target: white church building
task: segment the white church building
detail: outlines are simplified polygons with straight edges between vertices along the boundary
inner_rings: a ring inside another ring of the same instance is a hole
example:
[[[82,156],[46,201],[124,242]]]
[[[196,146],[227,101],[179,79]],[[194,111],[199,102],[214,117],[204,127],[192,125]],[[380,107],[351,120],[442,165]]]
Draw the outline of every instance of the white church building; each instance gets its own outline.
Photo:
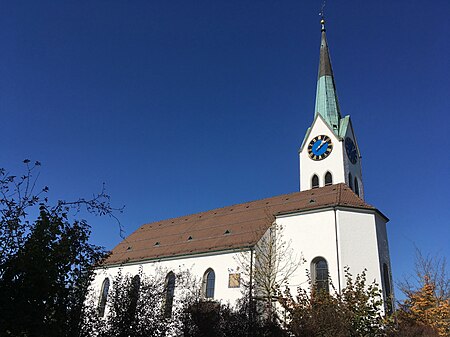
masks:
[[[242,251],[251,253],[274,222],[283,228],[283,235],[296,255],[302,256],[304,260],[290,277],[287,284],[295,291],[300,286],[308,289],[308,270],[314,283],[328,286],[328,279],[332,282],[337,291],[341,291],[345,284],[344,268],[349,267],[353,276],[365,270],[368,282],[375,281],[381,288],[385,302],[391,300],[392,289],[391,270],[386,225],[388,218],[376,208],[363,201],[365,194],[361,166],[361,157],[350,116],[341,116],[324,24],[322,19],[320,57],[314,116],[313,122],[307,130],[299,150],[300,168],[300,191],[211,210],[205,212],[144,224],[115,247],[103,266],[97,269],[93,287],[100,304],[108,306],[107,299],[108,288],[114,287],[113,281],[119,270],[135,276],[141,269],[144,274],[152,274],[157,268],[169,271],[167,282],[172,282],[170,272],[176,273],[181,267],[189,270],[196,278],[203,279],[202,296],[233,304],[242,294],[242,269],[237,260]]]

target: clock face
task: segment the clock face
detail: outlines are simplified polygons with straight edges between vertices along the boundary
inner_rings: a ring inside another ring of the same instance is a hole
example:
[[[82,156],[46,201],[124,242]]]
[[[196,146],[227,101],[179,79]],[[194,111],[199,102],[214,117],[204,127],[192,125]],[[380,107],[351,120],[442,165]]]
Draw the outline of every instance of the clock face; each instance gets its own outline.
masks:
[[[320,135],[311,140],[311,141],[308,146],[308,152],[309,156],[312,160],[316,160],[316,161],[324,159],[330,154],[333,148],[333,145],[330,138],[328,136],[324,135]]]
[[[357,160],[358,160],[358,156],[356,147],[352,139],[348,137],[346,137],[345,142],[345,147],[347,155],[349,159],[352,164],[356,164]]]

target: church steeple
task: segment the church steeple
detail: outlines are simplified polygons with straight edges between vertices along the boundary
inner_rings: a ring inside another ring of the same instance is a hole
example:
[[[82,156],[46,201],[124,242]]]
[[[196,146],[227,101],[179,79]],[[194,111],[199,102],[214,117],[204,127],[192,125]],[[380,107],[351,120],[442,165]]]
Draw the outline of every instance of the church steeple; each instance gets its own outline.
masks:
[[[342,116],[340,110],[326,36],[325,24],[322,7],[320,58],[317,83],[314,119],[312,125],[308,128],[299,151],[300,161],[300,186],[302,191],[332,184],[345,183],[359,196],[363,199],[364,191],[362,177],[361,158],[350,116]]]
[[[315,114],[320,114],[332,130],[337,134],[339,133],[339,123],[341,119],[341,115],[338,100],[334,78],[330,59],[330,55],[326,37],[325,21],[322,17],[321,24],[322,25],[321,34],[320,59],[316,93]]]

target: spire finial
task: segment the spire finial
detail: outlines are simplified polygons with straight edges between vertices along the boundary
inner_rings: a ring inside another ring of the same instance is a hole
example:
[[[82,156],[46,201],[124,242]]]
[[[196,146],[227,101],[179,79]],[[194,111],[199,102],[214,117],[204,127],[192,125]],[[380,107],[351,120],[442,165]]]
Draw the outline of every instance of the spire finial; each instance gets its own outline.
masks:
[[[320,13],[322,30],[321,33],[320,56],[317,87],[315,110],[316,114],[320,114],[328,124],[331,129],[337,133],[338,132],[341,118],[340,111],[334,79],[326,36],[325,27],[324,9],[326,0],[321,0],[323,1]]]
[[[321,31],[325,31],[325,20],[324,9],[326,5],[326,0],[323,0],[323,1],[320,12],[319,13],[320,17],[321,15],[321,22],[320,20],[321,26]]]

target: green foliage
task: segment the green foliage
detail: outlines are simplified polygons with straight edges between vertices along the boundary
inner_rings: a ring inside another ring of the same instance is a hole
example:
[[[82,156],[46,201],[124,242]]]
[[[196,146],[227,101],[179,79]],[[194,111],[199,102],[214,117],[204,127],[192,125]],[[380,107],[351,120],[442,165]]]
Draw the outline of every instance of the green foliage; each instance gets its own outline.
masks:
[[[356,276],[354,281],[347,267],[345,273],[346,281],[346,285],[342,292],[338,297],[338,299],[344,312],[349,329],[349,336],[379,336],[383,331],[383,318],[380,311],[383,304],[381,291],[375,283],[367,285],[366,278],[366,270]]]
[[[220,303],[211,301],[200,301],[200,300],[188,305],[185,309],[183,320],[183,335],[186,337],[192,337],[223,336],[222,328],[225,324],[223,313],[228,310],[220,305]],[[238,330],[235,335],[239,336],[239,331],[241,327],[237,326]]]
[[[71,218],[68,212],[74,208],[77,212],[84,205],[89,211],[108,214],[113,210],[107,201],[109,197],[103,192],[90,200],[83,199],[73,202],[58,201],[53,207],[44,196],[48,190],[47,186],[35,193],[36,180],[32,177],[33,170],[40,165],[39,161],[32,165],[25,159],[26,173],[19,177],[8,174],[5,169],[0,169],[0,336],[78,336],[79,332],[81,315],[86,292],[90,283],[95,263],[105,257],[105,253],[100,247],[89,244],[90,226],[86,221]],[[37,214],[34,221],[29,214]]]
[[[2,276],[0,280],[0,326],[9,334],[18,336],[39,335],[44,331],[46,336],[63,336],[67,333],[76,333],[79,318],[84,298],[84,291],[89,285],[91,273],[90,267],[103,256],[102,249],[88,244],[89,226],[84,222],[69,223],[63,215],[50,214],[46,208],[42,206],[39,218],[32,227],[22,247],[2,265]]]
[[[201,299],[199,283],[186,271],[179,271],[175,273],[176,279],[176,288],[172,311],[172,315],[168,317],[164,308],[167,290],[166,275],[168,274],[166,270],[159,270],[150,276],[139,272],[140,281],[138,291],[132,281],[136,276],[119,272],[113,279],[108,298],[108,302],[104,317],[99,317],[97,294],[92,293],[86,303],[80,337],[96,336],[101,337],[139,337],[150,336],[157,337],[170,336],[203,337],[215,336],[220,337],[253,337],[288,336],[278,324],[258,318],[250,320],[247,296],[240,300],[236,307],[214,301]]]
[[[347,267],[346,272],[346,286],[340,294],[336,291],[333,295],[325,291],[317,291],[311,286],[311,292],[298,288],[298,294],[295,299],[287,289],[281,300],[281,304],[288,313],[288,328],[293,335],[300,337],[316,337],[380,336],[384,336],[384,323],[380,310],[382,303],[380,289],[374,284],[367,285],[365,271],[357,276],[354,280]]]
[[[165,307],[167,289],[166,270],[159,270],[151,275],[144,275],[141,269],[137,275],[123,274],[121,269],[118,274],[113,278],[108,297],[107,307],[104,317],[99,317],[98,310],[98,298],[91,293],[86,303],[80,337],[89,337],[95,335],[99,337],[138,337],[151,336],[158,337],[176,335],[179,331],[180,321],[185,303],[190,303],[196,295],[196,283],[188,271],[180,271],[175,274],[175,282],[177,289],[170,317],[168,316]]]
[[[188,337],[206,337],[210,336],[225,337],[266,337],[277,336],[279,337],[288,336],[286,331],[277,323],[258,317],[253,311],[253,319],[251,318],[247,298],[249,297],[244,296],[235,307],[217,302],[211,301],[196,300],[186,305],[183,311],[182,322],[182,327],[183,336]]]

